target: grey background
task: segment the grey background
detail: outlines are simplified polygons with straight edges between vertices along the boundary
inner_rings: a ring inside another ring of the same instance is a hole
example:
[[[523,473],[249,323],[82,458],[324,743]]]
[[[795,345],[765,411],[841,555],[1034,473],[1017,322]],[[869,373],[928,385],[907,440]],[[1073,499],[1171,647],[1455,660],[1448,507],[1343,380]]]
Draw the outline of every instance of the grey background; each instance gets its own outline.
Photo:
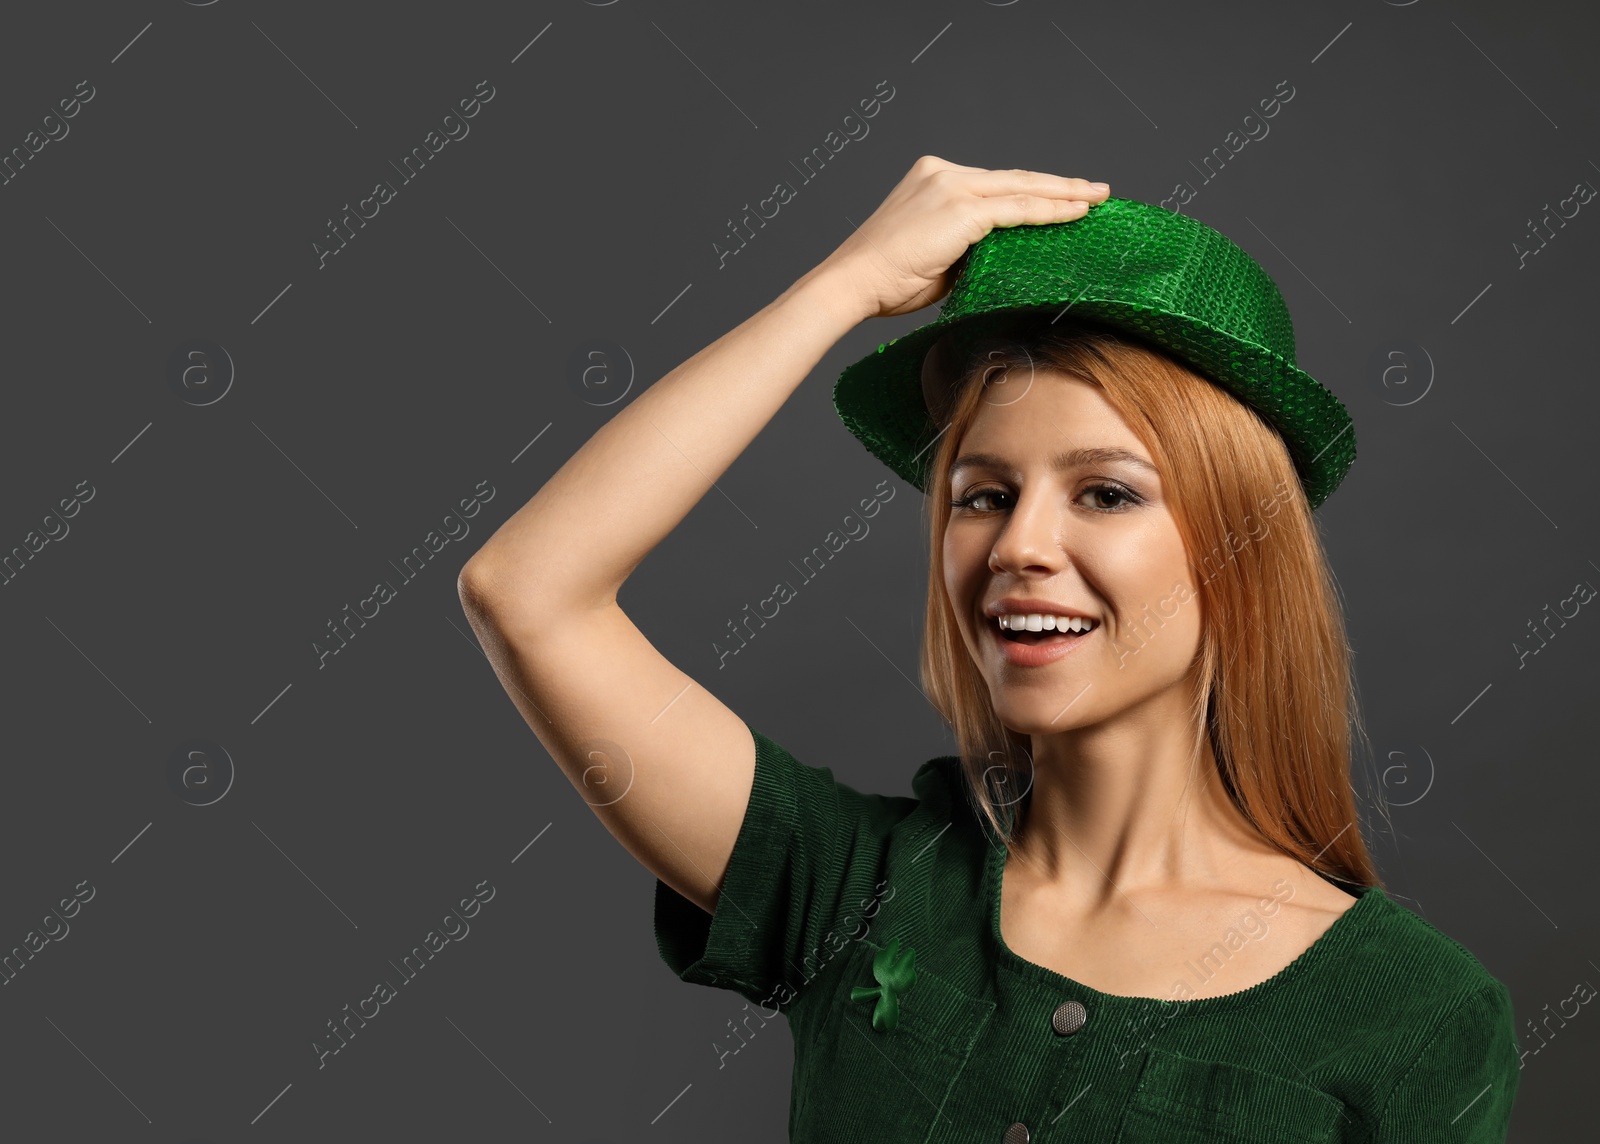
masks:
[[[1600,1045],[1600,1017],[1585,1008],[1542,1043],[1528,1025],[1600,974],[1600,934],[1589,857],[1597,792],[1591,744],[1600,620],[1590,603],[1521,668],[1513,642],[1582,580],[1600,586],[1594,491],[1593,280],[1600,202],[1581,209],[1518,268],[1531,220],[1599,175],[1591,16],[1554,3],[909,4],[259,4],[13,5],[4,16],[0,148],[9,153],[87,78],[94,96],[0,191],[7,306],[1,551],[65,525],[0,586],[10,744],[0,844],[0,947],[15,948],[81,882],[95,894],[0,992],[6,1134],[35,1140],[782,1139],[792,1046],[780,1019],[717,1067],[739,998],[678,983],[656,956],[650,877],[599,824],[508,702],[460,612],[454,576],[469,554],[630,396],[753,312],[843,241],[920,155],[1109,180],[1116,195],[1156,201],[1191,183],[1191,213],[1250,249],[1282,286],[1297,324],[1301,365],[1340,394],[1356,421],[1361,459],[1318,516],[1345,597],[1377,767],[1357,763],[1368,833],[1392,892],[1469,948],[1512,989],[1527,1050],[1511,1139],[1555,1140],[1579,1113]],[[914,684],[927,556],[919,493],[907,486],[724,670],[712,642],[888,474],[836,421],[830,387],[840,368],[936,310],[854,329],[623,590],[622,605],[663,653],[798,757],[864,789],[906,794],[916,766],[954,744]],[[482,882],[495,890],[471,925],[321,1069],[312,1042]],[[391,167],[484,79],[495,96],[409,184]],[[482,481],[495,495],[412,581],[390,570]],[[793,167],[887,78],[895,95],[808,184]],[[399,193],[318,269],[325,220],[387,178]],[[1284,79],[1296,94],[1209,182],[1196,167]],[[728,219],[783,179],[799,193],[719,269]],[[382,578],[399,593],[322,667],[313,642]],[[583,394],[567,363],[600,338],[620,344],[606,395]],[[212,358],[180,398],[168,361],[197,338],[225,348],[233,378]],[[168,784],[172,753],[196,737],[217,744],[186,788]],[[59,518],[80,481],[93,498]]]

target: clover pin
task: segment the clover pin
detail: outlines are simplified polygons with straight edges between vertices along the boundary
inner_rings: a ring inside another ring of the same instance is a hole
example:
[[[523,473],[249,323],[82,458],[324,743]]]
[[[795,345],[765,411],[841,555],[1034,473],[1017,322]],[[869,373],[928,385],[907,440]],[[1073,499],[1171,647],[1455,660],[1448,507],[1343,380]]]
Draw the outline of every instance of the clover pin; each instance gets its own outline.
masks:
[[[915,982],[915,952],[909,945],[901,952],[898,938],[894,938],[874,956],[872,967],[873,976],[878,985],[852,987],[850,998],[854,1002],[876,998],[871,1019],[874,1029],[880,1032],[893,1032],[897,1025],[899,1013],[898,995],[910,988]]]

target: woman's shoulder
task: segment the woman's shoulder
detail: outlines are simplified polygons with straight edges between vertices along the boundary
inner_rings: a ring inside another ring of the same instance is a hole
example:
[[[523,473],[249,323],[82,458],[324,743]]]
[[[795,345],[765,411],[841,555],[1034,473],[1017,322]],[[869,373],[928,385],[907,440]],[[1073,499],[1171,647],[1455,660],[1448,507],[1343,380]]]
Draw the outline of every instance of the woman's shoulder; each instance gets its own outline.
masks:
[[[1381,947],[1400,960],[1395,970],[1407,968],[1427,972],[1442,986],[1472,991],[1498,980],[1462,942],[1389,894],[1381,884],[1363,888],[1361,899],[1373,898],[1368,904],[1374,936],[1381,940]]]
[[[931,803],[935,808],[952,810],[961,805],[966,788],[960,758],[947,755],[928,758],[916,771],[912,780],[912,789],[919,801]]]
[[[1387,1037],[1406,1029],[1417,1046],[1430,1042],[1451,1019],[1470,1019],[1482,1027],[1478,1033],[1514,1036],[1511,997],[1507,986],[1459,939],[1391,896],[1381,885],[1351,888],[1359,892],[1358,901],[1329,933],[1345,932],[1326,968],[1333,981],[1324,980],[1320,986],[1334,988],[1343,998],[1344,1019],[1352,1025]]]

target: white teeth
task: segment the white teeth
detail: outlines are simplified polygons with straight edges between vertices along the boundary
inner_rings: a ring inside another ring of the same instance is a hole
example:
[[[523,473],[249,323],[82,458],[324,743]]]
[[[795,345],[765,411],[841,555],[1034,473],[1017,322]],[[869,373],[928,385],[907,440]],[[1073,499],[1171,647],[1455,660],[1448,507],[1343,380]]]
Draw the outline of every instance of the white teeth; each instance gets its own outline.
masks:
[[[1095,625],[1095,621],[1076,617],[1071,618],[1049,614],[1034,613],[1025,615],[1015,614],[1007,614],[997,617],[1001,630],[1025,630],[1033,632],[1056,630],[1060,631],[1081,632],[1091,630]]]

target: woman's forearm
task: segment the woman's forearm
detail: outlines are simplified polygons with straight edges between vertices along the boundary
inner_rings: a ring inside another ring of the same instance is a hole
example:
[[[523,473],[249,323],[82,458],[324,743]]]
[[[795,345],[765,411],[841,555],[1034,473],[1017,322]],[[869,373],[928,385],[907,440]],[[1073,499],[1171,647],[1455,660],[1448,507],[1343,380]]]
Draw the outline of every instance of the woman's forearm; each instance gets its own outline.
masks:
[[[495,610],[513,609],[526,620],[547,612],[570,613],[615,603],[617,591],[640,562],[677,526],[770,420],[831,347],[863,318],[863,308],[834,278],[814,269],[752,316],[663,376],[600,428],[470,559],[459,577],[464,594]]]

